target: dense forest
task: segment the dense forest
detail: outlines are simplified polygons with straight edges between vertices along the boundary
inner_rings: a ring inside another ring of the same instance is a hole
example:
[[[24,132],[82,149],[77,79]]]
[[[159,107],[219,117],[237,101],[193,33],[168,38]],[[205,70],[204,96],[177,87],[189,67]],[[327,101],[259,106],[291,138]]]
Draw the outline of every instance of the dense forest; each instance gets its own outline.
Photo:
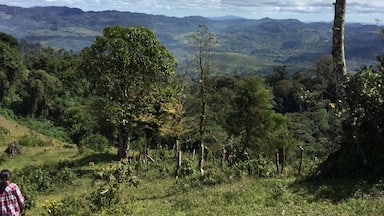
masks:
[[[76,52],[15,39],[12,35],[0,33],[0,106],[2,114],[20,122],[37,121],[46,126],[34,128],[44,133],[55,128],[55,133],[49,135],[66,143],[74,143],[80,153],[87,151],[103,152],[109,148],[117,148],[117,158],[124,160],[149,160],[151,152],[176,151],[172,176],[181,178],[192,173],[194,168],[189,160],[183,160],[180,152],[188,152],[199,158],[199,171],[202,181],[212,175],[230,170],[239,170],[253,177],[294,176],[301,180],[353,179],[357,181],[379,182],[384,176],[383,118],[384,88],[384,58],[377,52],[377,65],[367,65],[348,75],[344,85],[346,106],[341,106],[336,95],[336,82],[331,55],[325,55],[303,70],[291,71],[284,65],[275,67],[271,73],[264,75],[234,75],[222,74],[216,68],[213,60],[217,39],[207,26],[201,25],[188,37],[188,43],[195,53],[182,68],[178,68],[175,58],[151,30],[143,27],[129,27],[115,26],[105,27],[102,35],[98,36],[90,46]],[[7,132],[5,128],[0,127],[0,143]]]

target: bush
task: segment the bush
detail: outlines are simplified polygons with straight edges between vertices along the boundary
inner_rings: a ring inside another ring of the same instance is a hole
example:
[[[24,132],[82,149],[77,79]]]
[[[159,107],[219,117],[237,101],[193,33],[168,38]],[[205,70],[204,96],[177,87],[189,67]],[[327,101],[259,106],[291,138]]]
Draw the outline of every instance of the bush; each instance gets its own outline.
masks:
[[[7,129],[1,126],[0,127],[0,141],[4,139],[4,137],[10,134],[10,131]]]
[[[101,152],[108,148],[109,143],[107,138],[104,136],[100,134],[93,134],[86,137],[80,141],[80,146],[95,150],[99,152]]]
[[[20,138],[19,138],[18,142],[21,146],[38,147],[47,146],[51,144],[48,142],[44,142],[37,134],[31,133],[26,135],[25,135]]]
[[[30,166],[17,173],[17,180],[21,185],[25,186],[28,190],[32,191],[43,192],[48,192],[52,191],[56,188],[60,188],[69,185],[74,185],[76,181],[77,177],[75,171],[70,168],[64,167],[66,168],[58,169],[55,166],[51,167],[46,166],[42,167]]]
[[[59,127],[55,125],[52,121],[45,119],[40,119],[19,117],[17,121],[22,123],[24,125],[32,129],[49,137],[57,139],[63,142],[70,142],[70,138],[69,138],[68,134],[63,127]]]
[[[0,165],[7,161],[7,157],[8,158],[6,154],[0,154]]]
[[[76,199],[72,196],[67,196],[62,199],[62,200],[58,201],[54,200],[46,200],[44,206],[45,210],[47,211],[47,215],[52,216],[65,216],[70,215],[74,216],[79,215],[77,216],[88,215],[92,215],[89,208],[89,200],[83,199]]]
[[[180,177],[184,177],[193,175],[195,173],[195,169],[194,169],[192,161],[186,158],[184,158],[183,157],[182,162],[178,175]]]
[[[88,198],[91,202],[93,211],[98,211],[107,208],[120,202],[121,200],[121,190],[125,185],[138,187],[137,186],[139,183],[137,177],[132,175],[132,169],[127,162],[123,160],[107,168],[103,168],[99,170],[96,170],[94,177],[96,178],[94,180],[95,184],[98,179],[98,187],[92,192]]]
[[[215,167],[207,167],[207,169],[206,173],[202,176],[200,176],[200,181],[203,185],[212,186],[224,183],[226,177],[225,173],[220,170],[219,168]]]
[[[250,176],[263,177],[270,177],[274,176],[276,172],[275,168],[273,164],[262,157],[258,158],[260,159],[255,159],[243,161],[236,162],[233,167],[234,175],[238,177],[242,177],[247,174]]]

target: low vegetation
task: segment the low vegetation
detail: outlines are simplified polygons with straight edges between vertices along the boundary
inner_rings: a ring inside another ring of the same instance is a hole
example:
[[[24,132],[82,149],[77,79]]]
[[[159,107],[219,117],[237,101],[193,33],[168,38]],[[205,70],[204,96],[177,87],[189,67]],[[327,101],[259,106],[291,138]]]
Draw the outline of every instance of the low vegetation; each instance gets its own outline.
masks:
[[[51,146],[40,147],[23,147],[23,155],[12,157],[2,154],[1,166],[14,170],[14,181],[20,185],[28,200],[27,215],[201,215],[318,215],[382,215],[384,211],[382,207],[384,195],[384,184],[379,182],[369,187],[363,182],[358,183],[341,181],[333,181],[317,184],[304,182],[294,176],[295,170],[288,171],[278,175],[274,172],[274,166],[267,168],[271,173],[265,172],[265,177],[259,177],[255,174],[249,175],[247,169],[237,164],[235,169],[226,168],[220,169],[214,167],[212,162],[207,168],[207,174],[203,178],[197,170],[197,161],[192,161],[192,155],[187,155],[182,164],[184,174],[177,179],[174,178],[173,151],[167,149],[166,156],[161,159],[160,154],[153,156],[156,161],[141,164],[133,163],[119,162],[113,149],[100,153],[89,151],[79,154],[78,149],[65,146]]]

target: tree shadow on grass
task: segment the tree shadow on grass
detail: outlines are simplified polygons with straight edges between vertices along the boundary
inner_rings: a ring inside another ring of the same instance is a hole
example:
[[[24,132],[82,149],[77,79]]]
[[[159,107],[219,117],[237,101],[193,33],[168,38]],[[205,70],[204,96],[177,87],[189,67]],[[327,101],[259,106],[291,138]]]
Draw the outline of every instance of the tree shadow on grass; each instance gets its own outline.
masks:
[[[373,197],[382,192],[381,187],[384,189],[384,184],[370,182],[362,180],[350,179],[329,179],[316,182],[314,181],[310,181],[300,180],[295,182],[290,186],[295,192],[302,193],[303,196],[308,196],[310,201],[317,202],[315,201],[327,200],[336,203],[346,200],[353,197],[358,198]]]
[[[69,161],[69,163],[71,166],[72,167],[82,167],[90,164],[91,163],[103,163],[115,161],[118,161],[119,159],[117,155],[109,152],[105,152],[103,153],[95,153],[87,155],[76,160]]]
[[[75,160],[70,160],[62,161],[58,163],[58,169],[61,169],[65,167],[72,168],[74,169],[78,168],[77,173],[81,176],[87,175],[89,174],[93,174],[94,170],[90,168],[92,163],[93,164],[100,163],[105,163],[109,162],[118,161],[119,159],[117,155],[112,153],[106,152],[102,153],[96,153],[85,155],[85,156]]]

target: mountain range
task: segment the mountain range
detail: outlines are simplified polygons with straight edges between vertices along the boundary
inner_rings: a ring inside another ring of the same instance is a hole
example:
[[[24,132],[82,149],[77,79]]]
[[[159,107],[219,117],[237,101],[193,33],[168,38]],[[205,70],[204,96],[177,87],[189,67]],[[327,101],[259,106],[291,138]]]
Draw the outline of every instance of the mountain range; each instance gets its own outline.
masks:
[[[94,12],[90,11],[86,12],[76,8],[60,7],[40,7],[26,8],[0,5],[0,31],[11,35],[20,40],[43,44],[76,52],[91,45],[96,36],[101,35],[104,28],[111,25],[132,26],[142,26],[150,29],[155,32],[159,39],[176,57],[180,63],[190,56],[191,52],[187,42],[187,36],[197,31],[199,25],[206,25],[210,31],[217,37],[219,45],[213,57],[219,70],[231,74],[258,73],[264,73],[269,71],[277,65],[286,65],[294,70],[307,67],[323,56],[331,53],[332,39],[332,23],[321,22],[313,23],[306,23],[293,19],[280,20],[267,18],[256,20],[251,20],[238,17],[221,17],[209,18],[197,16],[180,18],[129,12],[111,11]],[[380,26],[370,25],[347,23],[345,33],[345,46],[347,62],[349,69],[353,70],[362,66],[375,63],[376,56],[383,53],[384,38],[380,37]]]

